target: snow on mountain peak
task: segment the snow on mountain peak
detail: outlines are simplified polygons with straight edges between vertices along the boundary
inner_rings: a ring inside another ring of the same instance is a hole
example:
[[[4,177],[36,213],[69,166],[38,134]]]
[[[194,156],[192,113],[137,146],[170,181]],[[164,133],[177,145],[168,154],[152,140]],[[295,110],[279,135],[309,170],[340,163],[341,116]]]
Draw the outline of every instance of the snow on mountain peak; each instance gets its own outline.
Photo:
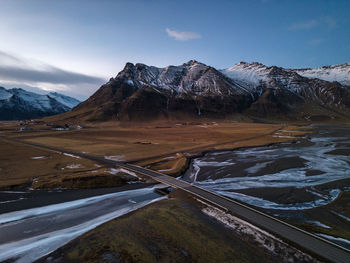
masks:
[[[267,80],[267,76],[270,72],[270,69],[266,66],[262,64],[256,62],[250,63],[245,62],[241,62],[229,68],[221,70],[222,73],[233,80],[248,88],[252,90],[258,86],[261,82]]]
[[[146,86],[150,86],[166,90],[177,93],[186,93],[188,92],[196,94],[236,94],[249,93],[246,89],[241,87],[212,67],[206,65],[195,60],[191,60],[179,66],[169,66],[162,68],[144,65],[139,63],[135,65],[131,63],[127,63],[123,70],[117,75],[116,79],[121,80],[129,85],[139,88]]]
[[[47,95],[50,96],[52,98],[53,98],[60,103],[70,108],[71,109],[78,105],[80,102],[80,101],[76,99],[56,92],[51,92]]]
[[[79,103],[79,101],[73,98],[57,93],[53,92],[46,95],[39,94],[28,91],[18,88],[7,89],[0,87],[0,120],[24,119],[48,116],[51,115],[65,112],[71,109]]]
[[[295,69],[296,72],[300,75],[309,78],[317,78],[331,82],[336,81],[344,85],[346,85],[350,86],[350,63],[345,63],[345,64],[326,66],[315,68]]]
[[[13,94],[12,94],[5,89],[6,88],[0,87],[0,100],[7,100],[13,96]]]

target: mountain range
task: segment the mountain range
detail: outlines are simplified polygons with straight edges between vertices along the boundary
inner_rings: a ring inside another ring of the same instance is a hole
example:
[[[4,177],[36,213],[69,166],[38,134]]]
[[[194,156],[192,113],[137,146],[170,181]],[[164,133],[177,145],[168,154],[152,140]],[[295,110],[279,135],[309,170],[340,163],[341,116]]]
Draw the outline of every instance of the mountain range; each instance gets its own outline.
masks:
[[[0,87],[0,120],[18,120],[38,118],[57,114],[62,113],[69,111],[74,107],[80,103],[80,101],[68,96],[59,93],[53,92],[43,95],[23,90],[19,88],[7,89]]]
[[[160,68],[139,63],[137,64],[127,63],[124,68],[116,77],[112,78],[97,91],[91,97],[74,108],[72,112],[62,115],[66,119],[79,119],[91,121],[118,120],[145,120],[161,118],[169,118],[180,119],[186,117],[226,118],[237,114],[255,118],[317,120],[350,117],[350,63],[313,69],[289,69],[273,66],[268,66],[255,62],[251,63],[241,62],[227,69],[219,70],[194,60],[178,66],[171,66]]]
[[[134,120],[201,118],[229,118],[233,116],[241,116],[260,119],[293,120],[321,120],[350,118],[350,63],[339,65],[300,69],[289,69],[273,66],[266,66],[257,62],[248,63],[241,62],[229,68],[220,70],[197,61],[192,60],[178,66],[171,66],[160,68],[139,63],[135,64],[127,63],[122,71],[116,76],[100,87],[89,99],[81,103],[75,99],[58,93],[50,93],[46,95],[40,95],[20,89],[5,89],[0,87],[0,119],[4,120],[36,118],[64,113],[58,116],[58,120],[93,121],[119,120],[123,121]]]

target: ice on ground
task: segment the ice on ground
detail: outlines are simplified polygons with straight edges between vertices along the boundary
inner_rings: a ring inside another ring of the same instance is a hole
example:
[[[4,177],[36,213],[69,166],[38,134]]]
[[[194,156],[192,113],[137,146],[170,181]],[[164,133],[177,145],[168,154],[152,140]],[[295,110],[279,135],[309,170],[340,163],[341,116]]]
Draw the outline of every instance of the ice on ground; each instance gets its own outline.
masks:
[[[113,156],[104,156],[105,159],[116,161],[122,161],[124,157],[124,155],[115,155]]]
[[[73,157],[73,158],[82,159],[80,157],[72,154],[64,153],[62,153],[66,156]]]
[[[350,218],[342,214],[338,213],[334,211],[332,211],[330,212],[342,218],[342,219],[346,219],[345,220],[350,222]]]
[[[46,159],[49,157],[45,156],[34,156],[36,157],[31,157],[31,159],[35,160]]]
[[[168,169],[161,169],[157,171],[159,172],[165,172],[173,170],[172,168]]]
[[[266,162],[258,163],[254,166],[250,167],[246,169],[245,169],[249,174],[253,174],[257,172],[263,168],[264,168],[269,164],[273,162],[271,161]]]
[[[73,169],[84,168],[84,166],[80,164],[72,164],[68,165],[66,167],[62,168],[62,170],[65,169]]]
[[[0,204],[10,203],[20,201],[28,198],[24,198],[22,197],[14,200],[12,200],[0,201]]]
[[[239,193],[223,191],[217,191],[219,194],[235,199],[239,200],[248,204],[267,209],[286,210],[300,210],[309,209],[329,204],[337,198],[341,191],[338,189],[334,189],[330,191],[329,197],[328,195],[326,199],[319,199],[312,201],[299,203],[287,204],[281,204],[266,200],[256,197],[246,195]]]
[[[123,168],[114,169],[116,168],[111,168],[108,170],[108,174],[109,173],[113,175],[116,175],[121,172],[124,173],[128,174],[139,179],[141,179],[136,175],[137,174],[133,172]]]
[[[0,244],[0,261],[2,262],[11,258],[11,262],[20,263],[27,263],[32,262],[55,250],[70,241],[88,231],[106,222],[152,203],[167,198],[165,197],[160,197],[158,198],[137,203],[131,203],[130,206],[117,209],[113,212],[103,215],[88,221],[81,224],[36,236],[5,244]]]
[[[321,221],[313,220],[307,220],[306,222],[320,227],[328,229],[331,229],[331,227],[320,222]]]
[[[140,194],[144,194],[153,192],[156,187],[152,188],[143,188],[139,189],[120,192],[96,196],[67,202],[63,203],[55,204],[42,207],[33,208],[25,210],[17,211],[6,213],[1,215],[0,220],[0,225],[3,224],[20,220],[37,216],[65,210],[75,208],[81,207],[87,204],[96,203],[102,200],[109,198],[122,196],[126,196],[134,194],[136,195]]]
[[[206,205],[206,207],[202,209],[202,212],[209,216],[214,218],[222,223],[226,226],[231,229],[235,232],[240,235],[248,236],[256,242],[258,246],[281,258],[286,262],[318,262],[312,258],[312,257],[293,247],[284,242],[280,239],[266,231],[239,218],[225,212],[202,201],[198,199],[196,200]]]
[[[282,146],[278,145],[248,148],[239,150],[209,153],[202,157],[194,159],[191,163],[191,167],[188,179],[195,184],[206,189],[259,206],[277,209],[287,209],[288,206],[271,202],[261,199],[232,193],[236,190],[263,188],[285,188],[289,187],[304,188],[310,188],[308,191],[318,197],[316,201],[297,204],[292,209],[310,208],[326,204],[334,200],[339,195],[340,189],[334,189],[328,193],[322,194],[312,189],[311,187],[347,178],[350,178],[350,167],[348,156],[343,156],[327,154],[327,152],[336,149],[339,141],[349,140],[347,137],[335,137],[322,135],[313,137],[308,141],[312,142],[306,146],[286,143]],[[261,176],[250,176],[274,161],[282,158],[301,158],[306,161],[304,167],[300,167],[281,170],[275,173],[265,174]],[[235,165],[243,165],[249,176],[234,177]],[[320,174],[310,176],[306,176],[307,171],[314,170],[320,171]],[[211,179],[213,174],[216,174],[215,180]]]
[[[320,233],[314,233],[317,235],[330,240],[333,241],[341,243],[345,243],[349,245],[350,245],[350,240],[345,239],[341,238],[328,235]]]
[[[215,166],[213,167],[217,166],[218,167],[230,165],[234,165],[236,163],[232,162],[224,161],[223,162],[211,161],[204,161],[197,159],[194,160],[195,165],[199,166],[200,167]]]

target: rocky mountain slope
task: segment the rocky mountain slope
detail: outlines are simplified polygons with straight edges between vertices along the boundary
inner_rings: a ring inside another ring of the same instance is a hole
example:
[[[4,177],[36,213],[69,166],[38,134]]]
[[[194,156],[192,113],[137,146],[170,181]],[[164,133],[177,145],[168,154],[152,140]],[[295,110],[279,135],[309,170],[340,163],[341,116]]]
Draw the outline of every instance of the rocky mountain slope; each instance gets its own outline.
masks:
[[[0,86],[0,120],[16,120],[29,119],[53,115],[66,112],[70,110],[75,106],[81,102],[73,98],[57,93],[50,93],[46,95],[42,95],[20,89],[6,89]]]
[[[237,114],[243,114],[251,117],[285,119],[334,118],[350,116],[350,88],[340,82],[331,82],[316,78],[303,77],[297,70],[286,69],[274,66],[269,67],[259,63],[248,63],[242,62],[224,70],[219,70],[196,61],[192,60],[182,65],[160,68],[139,64],[127,63],[125,67],[116,77],[111,79],[86,101],[80,104],[70,113],[63,117],[68,118],[80,118],[91,121],[112,119],[119,120],[143,120],[159,118],[205,117],[212,118],[223,118]]]
[[[178,118],[185,116],[194,117],[192,116],[223,117],[232,113],[242,111],[252,103],[253,99],[250,92],[214,68],[195,61],[191,61],[179,66],[171,66],[164,68],[158,68],[141,64],[135,64],[127,63],[124,69],[115,78],[111,78],[109,82],[104,85],[92,96],[86,101],[77,106],[73,112],[80,113],[92,120],[110,119],[111,115],[114,119],[123,120],[143,120],[148,119],[173,117]]]

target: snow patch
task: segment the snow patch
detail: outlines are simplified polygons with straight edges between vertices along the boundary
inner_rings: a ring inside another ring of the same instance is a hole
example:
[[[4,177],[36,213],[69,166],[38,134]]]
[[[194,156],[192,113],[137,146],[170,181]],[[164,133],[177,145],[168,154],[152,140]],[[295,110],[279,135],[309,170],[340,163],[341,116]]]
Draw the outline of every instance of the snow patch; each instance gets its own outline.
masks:
[[[109,173],[113,175],[118,175],[116,174],[123,172],[121,173],[125,173],[137,178],[140,179],[136,174],[136,173],[133,172],[123,168],[114,169],[116,168],[112,168],[108,170],[108,174]]]
[[[56,92],[50,92],[48,95],[52,98],[53,98],[60,103],[70,108],[71,109],[78,105],[80,102],[80,101],[74,98],[67,96],[64,95]]]
[[[321,221],[311,220],[307,220],[306,222],[320,227],[328,229],[331,229],[331,227],[320,222]]]
[[[72,164],[68,165],[66,167],[62,168],[62,170],[67,169],[73,169],[84,168],[84,166],[80,164]]]
[[[300,75],[309,78],[317,78],[331,82],[336,81],[344,85],[346,85],[350,86],[350,63],[346,63],[341,65],[326,66],[317,68],[309,69],[296,69],[295,71]]]
[[[116,161],[122,161],[124,157],[124,155],[115,155],[113,156],[104,156],[105,159]]]
[[[31,157],[31,159],[35,160],[46,159],[49,157],[45,156],[34,156],[36,157]]]
[[[72,154],[64,153],[63,154],[63,155],[75,158],[80,159],[82,159],[80,157]]]
[[[320,233],[314,233],[317,235],[330,240],[333,241],[340,243],[345,243],[349,245],[350,245],[350,240],[345,239],[341,238],[328,235]]]
[[[248,236],[262,248],[273,254],[282,258],[284,262],[318,262],[312,258],[312,257],[293,247],[292,247],[275,236],[260,228],[230,214],[226,213],[221,210],[206,203],[198,199],[196,200],[201,203],[206,205],[206,207],[202,209],[202,212],[209,216],[214,218],[222,223],[227,227],[231,229],[238,234],[242,236]]]
[[[342,214],[338,213],[334,211],[331,211],[332,213],[342,218],[342,219],[346,219],[345,220],[350,222],[350,218]]]

